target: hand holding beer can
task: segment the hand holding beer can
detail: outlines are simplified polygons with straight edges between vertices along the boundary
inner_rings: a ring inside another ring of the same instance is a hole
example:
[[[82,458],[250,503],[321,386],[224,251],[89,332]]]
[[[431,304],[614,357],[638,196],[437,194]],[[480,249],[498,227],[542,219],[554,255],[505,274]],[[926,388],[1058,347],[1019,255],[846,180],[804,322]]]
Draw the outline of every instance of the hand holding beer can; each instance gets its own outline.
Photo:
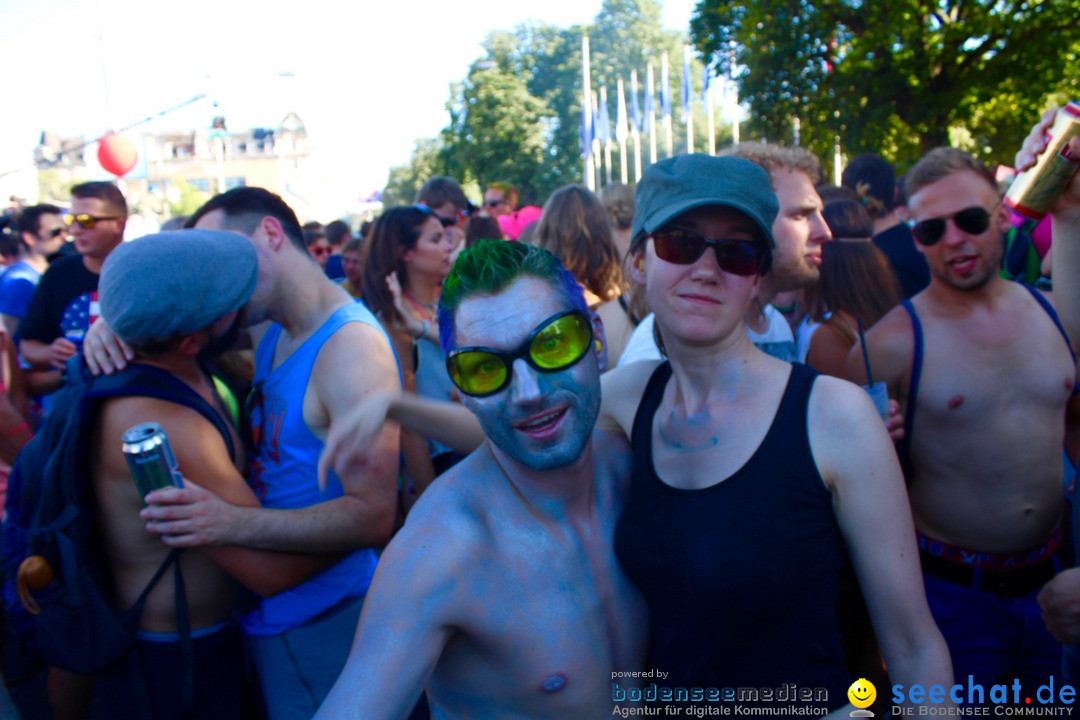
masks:
[[[1048,132],[1048,143],[1035,165],[1022,172],[1016,177],[1005,196],[1004,203],[1010,209],[1033,223],[1042,220],[1055,200],[1068,184],[1080,168],[1080,158],[1070,153],[1069,144],[1072,138],[1080,135],[1080,102],[1073,101],[1058,111]]]
[[[183,487],[183,480],[166,434],[157,423],[150,422],[137,425],[122,433],[122,450],[137,488],[144,502],[147,494],[155,490],[171,486]]]

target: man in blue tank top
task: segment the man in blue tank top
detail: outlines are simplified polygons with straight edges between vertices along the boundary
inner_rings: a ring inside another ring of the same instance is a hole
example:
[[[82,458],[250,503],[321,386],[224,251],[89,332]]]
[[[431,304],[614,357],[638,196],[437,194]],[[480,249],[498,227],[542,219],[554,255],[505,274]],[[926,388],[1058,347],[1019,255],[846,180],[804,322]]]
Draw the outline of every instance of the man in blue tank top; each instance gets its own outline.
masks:
[[[281,198],[261,188],[241,187],[210,199],[188,222],[200,229],[230,230],[246,236],[255,248],[259,267],[258,282],[243,314],[256,349],[256,368],[248,407],[255,453],[249,481],[263,507],[237,507],[196,486],[161,492],[144,512],[148,531],[159,533],[170,546],[236,545],[296,553],[323,553],[338,558],[328,569],[292,589],[256,601],[241,622],[269,717],[273,720],[310,719],[343,667],[376,561],[374,549],[387,543],[393,529],[398,465],[398,429],[391,423],[381,430],[354,464],[336,469],[325,488],[319,486],[317,467],[327,432],[371,392],[400,392],[398,366],[384,331],[369,311],[323,273],[307,252],[297,217]],[[117,354],[96,353],[105,369],[119,361]],[[91,353],[100,346],[105,331],[100,327],[88,343]]]
[[[318,718],[404,718],[425,687],[434,717],[509,720],[517,718],[595,718],[611,716],[615,673],[641,671],[644,637],[644,606],[616,562],[611,541],[630,460],[624,440],[593,430],[600,403],[599,364],[604,351],[598,318],[590,316],[579,286],[553,255],[528,244],[484,241],[463,252],[444,284],[440,312],[440,335],[452,379],[486,434],[486,442],[427,489],[382,557],[350,660]],[[637,684],[620,676],[621,687]]]
[[[907,479],[930,607],[949,646],[958,682],[970,676],[986,686],[1018,678],[1029,693],[1059,671],[1061,647],[1046,630],[1035,597],[1062,567],[1058,552],[1064,543],[1062,475],[1063,418],[1077,378],[1076,358],[1049,302],[1038,291],[998,276],[1009,220],[993,175],[974,157],[954,148],[938,148],[925,155],[905,177],[916,244],[932,270],[930,286],[885,316],[866,336],[871,371],[904,406],[906,436],[897,444]],[[865,383],[867,373],[859,344],[848,358],[849,378]],[[1072,277],[1076,271],[1056,266],[1055,277]]]

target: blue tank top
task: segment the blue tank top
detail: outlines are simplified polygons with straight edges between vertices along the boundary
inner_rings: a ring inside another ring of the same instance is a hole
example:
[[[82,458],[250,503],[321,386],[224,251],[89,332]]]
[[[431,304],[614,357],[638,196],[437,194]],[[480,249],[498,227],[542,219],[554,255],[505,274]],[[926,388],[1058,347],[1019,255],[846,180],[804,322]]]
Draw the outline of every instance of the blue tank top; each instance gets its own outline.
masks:
[[[335,311],[321,327],[276,368],[271,369],[282,327],[275,323],[269,329],[256,350],[253,386],[248,402],[255,454],[249,482],[264,507],[278,509],[302,508],[339,497],[344,494],[339,479],[331,471],[325,491],[318,487],[317,462],[325,443],[308,428],[302,417],[303,397],[318,353],[328,338],[348,322],[362,322],[376,328],[386,337],[379,323],[362,303],[350,303]],[[346,599],[361,596],[367,592],[376,564],[374,549],[362,549],[351,553],[327,570],[296,587],[269,598],[260,598],[241,621],[246,635],[273,636],[302,625]]]
[[[845,668],[837,613],[838,583],[846,558],[831,498],[812,457],[807,427],[808,400],[817,372],[796,362],[771,426],[757,450],[741,468],[720,483],[698,490],[677,489],[663,482],[654,469],[652,447],[653,420],[672,372],[669,362],[657,367],[645,389],[632,428],[633,467],[631,485],[615,533],[615,554],[622,568],[645,598],[649,612],[649,657],[645,666],[671,673],[661,684],[671,688],[773,688],[792,682],[800,688],[825,688],[829,710],[844,705],[850,678]]]

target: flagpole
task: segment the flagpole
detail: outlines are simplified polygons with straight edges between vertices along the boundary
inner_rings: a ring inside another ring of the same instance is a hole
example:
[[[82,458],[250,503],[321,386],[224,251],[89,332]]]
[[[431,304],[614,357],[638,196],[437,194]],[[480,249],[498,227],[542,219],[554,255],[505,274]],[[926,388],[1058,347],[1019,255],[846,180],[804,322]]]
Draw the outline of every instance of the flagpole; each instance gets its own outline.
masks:
[[[590,56],[589,39],[587,35],[583,35],[582,42],[582,149],[584,163],[583,172],[584,185],[591,191],[595,191],[595,185],[592,147],[592,138],[594,130],[592,126],[590,75]]]
[[[603,184],[602,142],[596,130],[598,119],[598,112],[599,105],[597,92],[593,90],[591,99],[592,105],[592,112],[594,133],[593,138],[593,149],[595,173],[595,186],[598,190]]]
[[[709,83],[705,95],[705,99],[707,111],[708,143],[708,150],[709,154],[714,156],[716,154],[715,147],[714,104],[714,87]]]
[[[654,84],[654,72],[653,65],[650,61],[647,65],[647,77],[646,92],[648,99],[649,133],[650,137],[650,163],[655,163],[657,160],[657,131],[654,100],[655,99]]]
[[[627,132],[627,117],[623,79],[620,75],[617,79],[617,113],[615,133],[619,145],[620,161],[620,181],[624,184],[628,183],[628,175]]]
[[[642,171],[641,150],[641,142],[638,111],[638,92],[637,75],[636,70],[631,70],[631,88],[634,112],[634,117],[631,126],[631,133],[633,138],[634,148],[634,182],[637,183],[640,179]]]
[[[608,125],[608,107],[606,86],[601,86],[600,91],[601,117],[605,125],[603,135],[604,135],[603,148],[604,156],[605,184],[610,184],[612,181],[612,144],[610,136],[610,128]]]
[[[690,50],[689,46],[684,46],[683,61],[683,93],[684,97],[683,110],[685,116],[686,134],[686,143],[687,153],[694,153],[692,112],[692,78],[690,70]]]
[[[665,52],[662,57],[661,82],[661,98],[668,98],[666,112],[663,116],[663,121],[666,133],[665,146],[667,157],[673,156],[673,139],[670,106],[670,90],[669,73],[668,54]]]

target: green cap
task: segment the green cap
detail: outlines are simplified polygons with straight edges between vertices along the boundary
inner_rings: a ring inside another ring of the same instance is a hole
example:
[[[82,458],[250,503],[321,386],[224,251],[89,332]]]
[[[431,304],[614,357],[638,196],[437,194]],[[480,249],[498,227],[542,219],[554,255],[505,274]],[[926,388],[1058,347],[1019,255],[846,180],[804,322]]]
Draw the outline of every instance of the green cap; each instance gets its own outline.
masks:
[[[768,172],[754,162],[731,156],[716,157],[705,154],[679,154],[652,164],[646,169],[636,187],[632,237],[635,241],[642,235],[651,233],[686,211],[699,207],[716,205],[733,208],[748,216],[757,226],[770,248],[776,246],[770,229],[780,208],[772,187]]]

